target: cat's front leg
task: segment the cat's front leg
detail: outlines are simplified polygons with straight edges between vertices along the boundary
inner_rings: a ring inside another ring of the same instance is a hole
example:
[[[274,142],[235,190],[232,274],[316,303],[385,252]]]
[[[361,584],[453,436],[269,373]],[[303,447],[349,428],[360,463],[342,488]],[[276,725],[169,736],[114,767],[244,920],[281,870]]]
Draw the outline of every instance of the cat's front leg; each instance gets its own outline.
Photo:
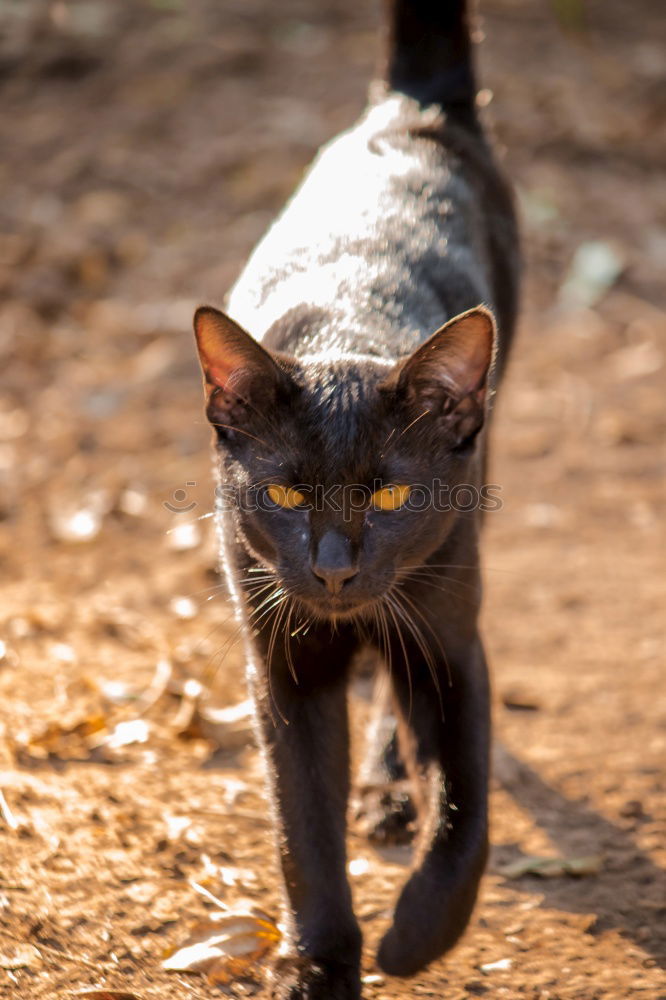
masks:
[[[289,665],[282,649],[274,653],[269,669],[253,683],[268,780],[275,808],[277,844],[284,882],[286,919],[292,954],[277,962],[273,974],[273,997],[282,1000],[358,1000],[360,993],[360,966],[361,934],[352,910],[351,894],[346,874],[345,828],[349,781],[349,740],[346,698],[347,666],[352,650],[352,640],[314,632],[292,646]]]
[[[277,959],[270,973],[272,983],[271,1000],[344,1000],[361,997],[359,971],[349,966],[326,961],[314,961],[303,955],[290,955]]]
[[[418,650],[411,649],[411,688],[405,671],[394,671],[394,685],[404,724],[412,733],[417,766],[428,786],[429,814],[423,818],[424,838],[420,846],[418,864],[398,898],[392,926],[380,944],[378,959],[380,967],[392,975],[410,976],[450,949],[466,928],[477,896],[479,882],[485,866],[488,841],[487,796],[489,762],[489,700],[487,670],[481,641],[476,634],[466,643],[448,644],[446,634],[440,635],[447,658],[434,656],[428,668],[419,657]],[[439,693],[435,690],[430,667],[436,676]]]

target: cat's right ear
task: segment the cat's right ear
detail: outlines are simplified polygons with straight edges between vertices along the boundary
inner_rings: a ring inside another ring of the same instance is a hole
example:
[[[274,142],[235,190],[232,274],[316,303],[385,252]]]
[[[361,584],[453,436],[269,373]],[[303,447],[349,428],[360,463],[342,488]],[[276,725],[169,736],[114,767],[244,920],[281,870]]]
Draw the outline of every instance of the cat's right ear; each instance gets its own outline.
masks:
[[[393,376],[393,388],[406,400],[413,414],[430,414],[435,427],[456,447],[471,443],[484,424],[490,393],[489,385],[497,338],[494,316],[487,307],[480,305],[454,317],[438,330],[404,361],[398,364]]]
[[[207,398],[207,417],[212,424],[223,432],[241,430],[258,417],[265,416],[268,410],[275,402],[280,389],[285,389],[290,379],[270,353],[227,315],[211,306],[202,306],[195,311],[194,329],[204,380],[204,387]]]

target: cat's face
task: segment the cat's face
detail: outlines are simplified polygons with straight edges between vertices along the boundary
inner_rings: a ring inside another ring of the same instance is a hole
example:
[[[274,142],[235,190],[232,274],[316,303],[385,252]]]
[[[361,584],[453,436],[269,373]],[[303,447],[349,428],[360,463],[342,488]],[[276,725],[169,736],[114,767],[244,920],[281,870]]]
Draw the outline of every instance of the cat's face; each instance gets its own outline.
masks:
[[[477,439],[485,418],[488,375],[493,358],[494,326],[491,315],[481,308],[454,319],[407,359],[395,364],[364,358],[292,358],[268,352],[221,312],[205,307],[196,313],[195,326],[208,399],[207,414],[216,431],[222,469],[220,502],[233,508],[239,537],[251,556],[275,573],[279,584],[308,611],[323,617],[343,617],[369,609],[386,594],[401,572],[422,564],[444,541],[455,517],[450,508],[450,489],[469,480]]]

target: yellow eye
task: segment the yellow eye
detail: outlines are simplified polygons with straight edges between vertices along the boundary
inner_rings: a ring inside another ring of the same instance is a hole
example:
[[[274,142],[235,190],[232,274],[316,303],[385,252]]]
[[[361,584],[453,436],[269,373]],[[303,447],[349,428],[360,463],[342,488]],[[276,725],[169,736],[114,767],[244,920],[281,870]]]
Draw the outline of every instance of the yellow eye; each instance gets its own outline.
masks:
[[[390,485],[377,490],[372,497],[372,504],[375,509],[386,511],[393,511],[402,507],[408,501],[412,488],[408,485]]]
[[[282,508],[293,509],[303,505],[306,501],[305,495],[296,489],[275,484],[268,486],[267,491],[270,498],[273,503]]]

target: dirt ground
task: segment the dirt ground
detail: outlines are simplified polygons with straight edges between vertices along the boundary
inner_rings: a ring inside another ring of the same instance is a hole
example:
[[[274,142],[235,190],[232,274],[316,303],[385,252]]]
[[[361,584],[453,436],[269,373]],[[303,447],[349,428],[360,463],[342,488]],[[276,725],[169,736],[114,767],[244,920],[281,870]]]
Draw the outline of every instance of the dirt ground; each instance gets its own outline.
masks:
[[[192,307],[200,301],[220,302],[247,254],[319,145],[359,113],[377,50],[378,6],[369,0],[121,0],[0,0],[0,357],[0,791],[0,996],[44,1000],[104,986],[144,1000],[265,995],[260,973],[218,986],[195,974],[162,970],[162,960],[213,907],[190,884],[201,883],[232,907],[243,896],[277,916],[276,876],[258,758],[240,730],[219,748],[205,704],[230,705],[243,699],[242,665],[223,595],[216,583],[210,521],[209,446],[190,331]],[[665,593],[663,510],[666,206],[663,11],[657,0],[588,0],[583,25],[568,33],[557,19],[582,8],[538,0],[483,0],[482,100],[520,197],[527,271],[521,331],[494,428],[493,482],[502,487],[503,509],[486,518],[486,634],[494,675],[497,758],[492,800],[492,859],[472,926],[455,952],[410,982],[388,980],[373,965],[373,952],[409,863],[407,850],[373,850],[352,823],[349,844],[355,900],[366,938],[364,995],[370,1000],[416,997],[589,1000],[666,997],[664,795],[666,716],[662,660]],[[510,877],[512,864],[533,856],[563,859],[589,874]],[[364,726],[364,700],[353,695],[356,736]]]

